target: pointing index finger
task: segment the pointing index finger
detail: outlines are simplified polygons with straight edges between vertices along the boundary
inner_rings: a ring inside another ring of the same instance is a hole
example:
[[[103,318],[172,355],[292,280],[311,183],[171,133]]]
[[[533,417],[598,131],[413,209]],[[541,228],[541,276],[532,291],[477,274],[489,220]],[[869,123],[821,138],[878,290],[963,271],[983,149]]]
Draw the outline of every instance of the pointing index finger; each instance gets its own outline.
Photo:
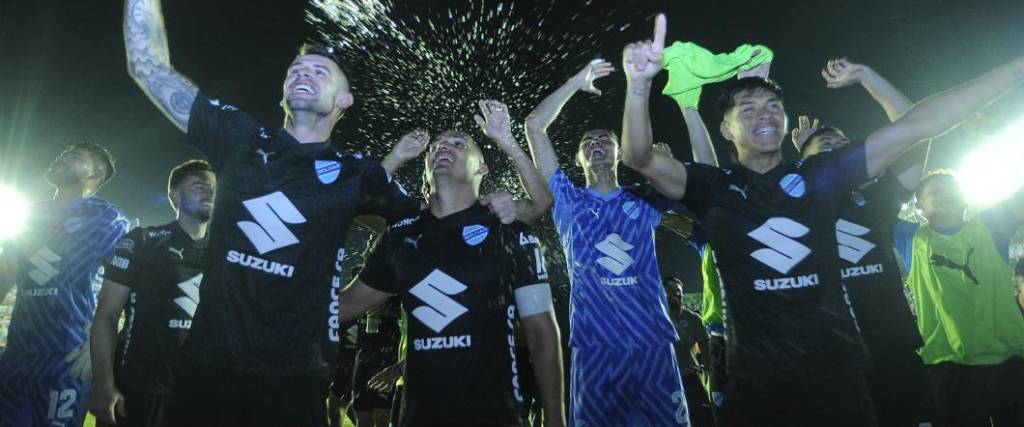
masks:
[[[665,43],[666,28],[667,24],[667,17],[663,14],[658,14],[655,20],[655,24],[654,39],[652,44],[652,48],[655,52],[659,52],[663,50]]]

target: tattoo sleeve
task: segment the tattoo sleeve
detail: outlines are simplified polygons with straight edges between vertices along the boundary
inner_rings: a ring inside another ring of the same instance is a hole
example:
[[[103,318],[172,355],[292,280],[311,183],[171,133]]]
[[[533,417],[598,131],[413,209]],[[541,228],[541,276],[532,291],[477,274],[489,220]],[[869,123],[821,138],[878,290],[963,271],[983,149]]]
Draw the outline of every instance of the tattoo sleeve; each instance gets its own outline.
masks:
[[[199,89],[171,66],[165,27],[159,0],[126,0],[124,15],[124,35],[130,75],[165,115],[181,130],[187,131],[190,109]]]

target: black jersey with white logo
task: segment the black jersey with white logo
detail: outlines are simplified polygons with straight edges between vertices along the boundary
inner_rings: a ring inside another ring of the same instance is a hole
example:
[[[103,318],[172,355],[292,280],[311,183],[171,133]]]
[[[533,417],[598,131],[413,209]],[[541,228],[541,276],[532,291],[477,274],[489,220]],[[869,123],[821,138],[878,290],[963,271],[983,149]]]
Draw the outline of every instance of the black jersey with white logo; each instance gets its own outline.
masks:
[[[481,205],[438,219],[428,210],[397,222],[382,236],[360,276],[361,281],[378,290],[399,295],[408,318],[405,382],[401,426],[437,425],[523,425],[519,407],[522,399],[515,356],[516,312],[514,294],[516,289],[536,284],[548,285],[538,240],[523,224],[503,225]]]
[[[906,189],[895,174],[888,172],[876,181],[852,193],[842,209],[836,228],[842,278],[848,292],[865,341],[869,349],[898,346],[917,348],[924,345],[906,298],[902,279],[892,246],[893,228],[903,204],[911,195],[911,191]]]
[[[194,240],[175,222],[158,226],[136,228],[118,242],[112,257],[105,266],[106,279],[131,288],[131,293],[126,312],[124,340],[116,375],[119,385],[135,392],[160,395],[170,395],[174,382],[172,372],[179,360],[181,347],[187,335],[200,300],[200,284],[203,278],[203,265],[207,239]]]
[[[717,168],[699,164],[687,164],[687,187],[683,202],[697,215],[709,238],[721,278],[728,345],[728,364],[731,375],[747,377],[790,378],[832,376],[861,372],[866,366],[866,351],[841,283],[835,229],[840,207],[858,185],[866,180],[866,162],[862,145],[821,154],[793,163],[783,163],[762,175],[739,165]]]
[[[188,141],[208,157],[218,178],[215,212],[210,225],[209,265],[201,289],[202,300],[185,347],[186,356],[202,362],[239,371],[291,376],[330,377],[340,336],[337,296],[343,283],[341,274],[345,237],[356,214],[376,214],[391,218],[417,211],[420,202],[408,196],[377,162],[336,148],[327,143],[301,144],[286,131],[266,129],[245,113],[200,94],[194,102],[189,120]]]

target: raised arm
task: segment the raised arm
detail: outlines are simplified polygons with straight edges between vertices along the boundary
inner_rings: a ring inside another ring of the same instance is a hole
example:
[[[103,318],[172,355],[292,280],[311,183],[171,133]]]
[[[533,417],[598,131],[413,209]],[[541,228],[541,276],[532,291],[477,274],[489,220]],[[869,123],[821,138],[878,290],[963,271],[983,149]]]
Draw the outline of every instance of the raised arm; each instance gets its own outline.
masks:
[[[113,355],[116,342],[118,320],[124,307],[129,299],[131,291],[129,287],[108,279],[104,281],[99,296],[95,319],[92,325],[91,333],[90,348],[93,365],[93,390],[90,396],[90,410],[99,420],[109,423],[115,423],[115,411],[122,416],[126,415],[124,397],[121,391],[116,388],[113,369],[114,361]]]
[[[553,202],[553,198],[545,182],[537,168],[515,140],[511,130],[511,121],[508,106],[498,101],[489,100],[479,102],[480,110],[482,115],[475,115],[474,118],[486,136],[498,145],[505,154],[510,157],[517,170],[521,183],[527,191],[528,200],[521,201],[517,219],[527,223],[533,223],[547,212]]]
[[[719,163],[709,133],[701,116],[697,109],[685,108],[680,107],[687,128],[692,151],[696,162],[718,167]]]
[[[664,46],[666,19],[663,15],[659,14],[656,20],[654,41],[629,44],[625,49],[623,55],[623,68],[627,77],[627,86],[623,125],[622,148],[623,163],[639,173],[664,195],[670,198],[679,199],[684,195],[686,186],[686,171],[682,164],[673,158],[655,152],[652,145],[652,134],[649,110],[649,100],[653,77],[661,70],[662,53]]]
[[[198,90],[190,81],[180,74],[171,66],[165,26],[161,10],[160,0],[126,0],[124,14],[124,36],[128,61],[129,74],[161,111],[182,131],[187,131],[190,111]]]
[[[606,61],[598,59],[590,63],[582,70],[542,101],[527,117],[525,125],[527,140],[534,162],[545,181],[551,178],[559,166],[558,159],[546,130],[559,114],[566,102],[578,91],[582,90],[599,96],[602,92],[594,86],[594,80],[609,75],[615,68]]]
[[[829,61],[821,73],[829,88],[839,88],[859,83],[885,111],[890,122],[895,122],[914,105],[909,98],[886,79],[871,68],[865,65],[852,63],[845,59]],[[916,145],[897,159],[890,168],[890,173],[896,173],[898,179],[905,188],[911,190],[916,188],[923,174],[930,147],[930,142]]]
[[[1019,85],[1024,79],[1024,58],[1019,58],[976,79],[954,88],[929,97],[915,105],[894,123],[876,131],[867,138],[865,145],[868,175],[872,177],[878,176],[896,160],[900,155],[917,142],[936,137],[951,129],[979,110]]]
[[[422,129],[418,129],[404,135],[384,159],[380,164],[389,174],[394,175],[397,170],[403,165],[409,161],[419,157],[425,150],[429,144],[430,140],[430,136],[428,132]]]

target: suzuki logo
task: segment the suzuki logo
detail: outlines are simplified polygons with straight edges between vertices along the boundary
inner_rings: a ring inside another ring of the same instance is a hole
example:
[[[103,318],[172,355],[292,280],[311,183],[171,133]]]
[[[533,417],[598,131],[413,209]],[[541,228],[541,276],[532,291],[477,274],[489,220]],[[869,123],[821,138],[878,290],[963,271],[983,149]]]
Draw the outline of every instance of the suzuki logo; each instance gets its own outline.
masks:
[[[35,268],[28,273],[28,277],[35,281],[40,286],[44,286],[55,276],[60,273],[53,265],[63,259],[48,247],[44,246],[27,260]]]
[[[194,317],[200,297],[199,294],[199,287],[204,274],[200,273],[192,278],[178,284],[178,288],[182,291],[183,296],[177,298],[173,301],[189,316]]]
[[[620,275],[630,266],[634,263],[633,258],[626,252],[634,248],[634,246],[624,241],[618,234],[612,233],[607,236],[603,241],[595,245],[596,249],[606,255],[596,260],[599,264],[616,275]]]
[[[854,264],[860,262],[863,257],[867,255],[876,245],[859,237],[867,234],[871,231],[870,229],[842,219],[839,219],[836,224],[836,235],[838,243],[839,257]]]
[[[450,297],[464,291],[467,287],[452,277],[436,269],[410,289],[409,292],[427,304],[413,309],[411,314],[432,330],[438,333],[459,317],[469,310]]]
[[[752,257],[781,273],[785,274],[807,257],[813,251],[793,239],[805,236],[810,230],[805,226],[788,218],[780,217],[769,218],[763,225],[747,234],[753,239],[767,246],[767,248],[757,250],[751,253]]]
[[[267,252],[298,243],[298,239],[288,228],[285,224],[299,224],[307,222],[305,218],[282,192],[278,191],[264,196],[244,201],[243,204],[257,222],[241,221],[237,224],[261,255]]]

